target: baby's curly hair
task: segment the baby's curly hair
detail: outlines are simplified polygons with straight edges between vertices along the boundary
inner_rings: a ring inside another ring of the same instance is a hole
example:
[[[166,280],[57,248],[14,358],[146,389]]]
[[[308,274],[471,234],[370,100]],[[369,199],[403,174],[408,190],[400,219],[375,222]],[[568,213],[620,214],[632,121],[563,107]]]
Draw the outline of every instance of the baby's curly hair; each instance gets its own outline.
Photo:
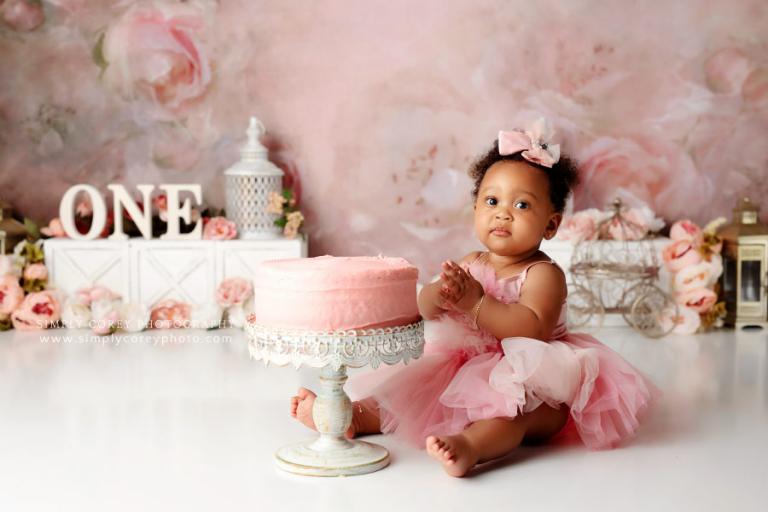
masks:
[[[509,155],[499,155],[498,140],[496,140],[488,152],[480,156],[474,163],[469,171],[469,176],[475,181],[472,196],[476,200],[480,185],[488,169],[495,163],[501,161],[519,161],[524,162],[535,168],[542,170],[549,179],[550,199],[554,210],[558,213],[562,213],[569,195],[579,182],[578,172],[575,163],[567,157],[561,155],[559,160],[551,169],[526,160],[520,152]]]

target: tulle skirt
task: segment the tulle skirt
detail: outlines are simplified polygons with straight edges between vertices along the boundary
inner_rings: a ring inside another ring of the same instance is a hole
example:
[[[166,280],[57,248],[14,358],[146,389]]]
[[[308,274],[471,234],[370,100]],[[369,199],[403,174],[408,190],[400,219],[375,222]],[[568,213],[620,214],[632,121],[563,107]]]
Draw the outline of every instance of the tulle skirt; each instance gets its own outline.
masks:
[[[447,316],[437,322],[427,322],[425,355],[408,365],[385,368],[351,379],[348,388],[353,396],[375,400],[380,412],[382,433],[392,433],[422,448],[428,435],[450,435],[460,432],[472,422],[497,417],[513,418],[531,411],[543,404],[556,408],[566,405],[571,412],[565,430],[575,430],[582,442],[591,449],[613,448],[635,434],[642,416],[659,393],[656,387],[636,369],[615,352],[587,334],[565,333],[559,339],[546,342],[524,337],[507,338],[499,341],[486,333],[475,330],[464,321]]]

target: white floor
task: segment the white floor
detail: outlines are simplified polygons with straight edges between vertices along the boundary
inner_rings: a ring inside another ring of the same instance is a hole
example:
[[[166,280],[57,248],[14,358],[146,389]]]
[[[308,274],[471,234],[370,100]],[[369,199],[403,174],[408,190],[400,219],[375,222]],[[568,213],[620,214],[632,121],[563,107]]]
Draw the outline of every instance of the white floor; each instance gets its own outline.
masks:
[[[465,479],[450,478],[422,451],[416,451],[380,435],[370,439],[388,447],[394,460],[390,467],[369,475],[333,479],[291,476],[274,468],[271,456],[277,447],[311,435],[288,416],[288,399],[298,385],[313,385],[315,372],[273,367],[249,359],[242,331],[167,331],[95,344],[83,331],[48,331],[44,335],[74,336],[70,343],[43,343],[38,333],[9,332],[0,334],[0,511],[47,510],[222,510],[231,511],[312,510],[575,510],[768,511],[768,333],[727,331],[705,335],[648,340],[623,327],[602,330],[597,336],[650,375],[665,392],[663,401],[632,444],[614,451],[592,452],[576,447],[524,448],[508,459]],[[167,335],[183,336],[180,343],[161,343]],[[230,336],[229,342],[213,343],[211,336]]]

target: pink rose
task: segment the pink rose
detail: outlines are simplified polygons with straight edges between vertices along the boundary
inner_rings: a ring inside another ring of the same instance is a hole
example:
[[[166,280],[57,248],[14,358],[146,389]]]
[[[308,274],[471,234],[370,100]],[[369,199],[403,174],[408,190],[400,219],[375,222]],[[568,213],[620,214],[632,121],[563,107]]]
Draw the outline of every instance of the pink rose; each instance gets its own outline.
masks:
[[[92,205],[89,199],[83,199],[77,202],[76,209],[76,214],[81,217],[87,217],[91,216],[93,212]]]
[[[162,194],[155,196],[152,200],[153,205],[157,210],[159,214],[167,211],[167,194]]]
[[[5,275],[0,278],[0,316],[5,316],[10,315],[13,311],[17,309],[24,299],[24,292],[20,285],[17,277],[12,275]]]
[[[222,308],[227,308],[234,305],[241,305],[253,295],[253,287],[251,282],[243,278],[229,278],[222,281],[218,287],[216,293],[216,301]]]
[[[42,263],[34,263],[27,266],[24,270],[23,276],[25,280],[46,280],[48,277],[48,272],[46,266]]]
[[[712,290],[705,288],[699,288],[675,295],[676,302],[679,304],[694,310],[700,313],[705,313],[717,302],[717,296]]]
[[[150,328],[160,329],[181,328],[188,327],[190,322],[190,305],[172,299],[168,299],[157,303],[151,308],[150,319]]]
[[[622,213],[623,222],[616,218],[611,219],[607,226],[608,234],[611,239],[620,241],[631,240],[639,240],[645,237],[649,230],[648,221],[644,215],[637,208],[632,208]]]
[[[576,212],[565,217],[557,233],[558,238],[571,241],[575,244],[585,240],[595,240],[597,237],[597,228],[601,211],[596,209],[589,209]]]
[[[90,306],[92,302],[98,301],[103,299],[110,300],[118,300],[122,296],[101,285],[96,285],[91,287],[80,289],[76,291],[76,299],[77,303]]]
[[[107,335],[116,332],[120,324],[121,317],[116,305],[113,303],[104,310],[100,312],[98,316],[93,317],[90,323],[94,334],[101,335]]]
[[[647,207],[661,217],[678,218],[691,214],[697,214],[710,206],[713,190],[710,180],[697,170],[689,154],[677,144],[649,136],[637,136],[632,139],[627,138],[617,139],[606,137],[598,138],[581,151],[578,156],[581,184],[575,191],[574,206],[577,210],[592,207],[603,208],[619,196],[627,207]]]
[[[762,68],[754,69],[747,77],[742,88],[742,97],[749,106],[760,109],[768,108],[768,68]]]
[[[689,220],[686,219],[675,222],[671,227],[670,232],[670,238],[675,241],[683,240],[687,240],[695,244],[699,243],[702,237],[702,230],[696,224]]]
[[[59,302],[51,291],[46,290],[39,292],[31,293],[25,297],[21,305],[12,313],[11,318],[14,328],[20,330],[33,330],[46,329],[60,319],[61,308]]]
[[[712,272],[712,267],[709,262],[702,261],[697,264],[685,267],[679,270],[674,276],[674,291],[681,293],[705,287],[709,285]]]
[[[680,305],[675,315],[674,310],[667,309],[663,311],[660,318],[660,322],[661,328],[665,331],[670,331],[679,334],[693,334],[698,330],[701,324],[701,319],[698,313],[694,310]]]
[[[40,229],[41,233],[49,237],[66,238],[67,236],[64,231],[63,226],[59,218],[55,218],[50,221],[48,226]]]
[[[697,264],[701,261],[701,256],[689,240],[678,240],[671,243],[665,247],[662,252],[662,256],[665,266],[672,272],[677,272],[685,267]]]
[[[234,222],[226,219],[225,217],[211,217],[205,224],[203,232],[203,239],[212,240],[229,240],[237,238],[237,230]]]
[[[44,22],[44,15],[42,7],[40,3],[29,0],[7,0],[4,2],[0,2],[0,9],[3,19],[13,30],[20,31],[32,31]]]
[[[707,83],[711,90],[715,92],[729,94],[738,93],[741,89],[743,83],[752,68],[749,58],[740,49],[734,48],[726,48],[718,51],[708,58],[704,64],[704,70]]]
[[[211,80],[211,71],[208,58],[196,35],[203,25],[203,16],[192,6],[179,3],[147,4],[140,3],[134,5],[107,30],[103,44],[103,57],[109,64],[104,73],[105,81],[127,98],[141,96],[171,111],[175,111],[204,94]]]

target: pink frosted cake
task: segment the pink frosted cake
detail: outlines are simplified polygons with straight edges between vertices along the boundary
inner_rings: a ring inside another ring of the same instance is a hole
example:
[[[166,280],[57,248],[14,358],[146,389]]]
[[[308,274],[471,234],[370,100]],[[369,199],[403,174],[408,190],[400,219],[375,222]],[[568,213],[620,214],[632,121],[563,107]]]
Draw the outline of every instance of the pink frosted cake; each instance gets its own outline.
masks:
[[[418,270],[402,258],[372,257],[341,257],[323,256],[314,258],[303,258],[267,261],[258,265],[254,279],[254,304],[255,322],[263,326],[326,331],[361,329],[406,325],[420,320],[416,298],[416,285]]]

